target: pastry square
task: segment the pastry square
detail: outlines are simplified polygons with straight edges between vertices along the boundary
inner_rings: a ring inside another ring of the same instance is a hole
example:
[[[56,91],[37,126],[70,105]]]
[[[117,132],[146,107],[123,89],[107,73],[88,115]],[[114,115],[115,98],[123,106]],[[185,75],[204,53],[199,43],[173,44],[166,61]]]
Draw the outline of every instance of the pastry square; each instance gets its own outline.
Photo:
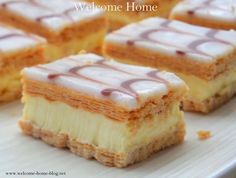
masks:
[[[47,39],[48,43],[45,54],[49,61],[61,58],[73,54],[75,54],[82,50],[93,51],[99,52],[105,35],[107,30],[107,21],[104,12],[100,9],[91,9],[85,8],[90,3],[82,2],[77,2],[77,5],[84,8],[78,8],[73,1],[63,0],[18,0],[20,1],[12,0],[0,0],[0,21],[11,25],[29,32],[34,33]]]
[[[207,113],[213,110],[227,101],[235,95],[236,91],[236,32],[230,31],[217,30],[190,25],[182,22],[169,20],[160,18],[151,18],[125,27],[108,35],[105,40],[104,49],[104,54],[109,57],[116,59],[122,62],[161,68],[175,73],[184,80],[190,88],[189,94],[188,95],[183,102],[183,108],[187,111],[197,111]]]
[[[115,30],[120,28],[130,23],[139,21],[143,19],[155,16],[166,17],[168,17],[172,9],[180,0],[131,0],[133,1],[127,0],[121,0],[117,1],[111,0],[87,0],[88,2],[95,3],[96,5],[104,7],[107,11],[107,16],[109,20],[110,24],[110,31]],[[118,9],[119,5],[122,8]]]
[[[183,114],[180,110],[180,102],[186,93],[187,89],[186,84],[174,74],[160,71],[151,68],[132,66],[106,60],[102,57],[92,54],[82,54],[75,56],[71,56],[53,63],[24,69],[23,74],[24,93],[23,100],[25,104],[23,118],[20,122],[20,126],[24,133],[40,138],[46,142],[57,147],[68,147],[74,153],[88,159],[94,158],[103,164],[108,166],[125,167],[136,162],[143,160],[153,153],[172,145],[180,143],[184,140],[185,130],[185,124],[183,118]]]
[[[172,19],[180,20],[189,23],[202,26],[218,29],[223,29],[227,30],[232,29],[236,29],[236,25],[235,21],[236,17],[236,1],[234,0],[185,0],[181,2],[173,9],[173,10],[170,17]]]
[[[44,51],[44,46],[46,41],[42,38],[8,27],[6,25],[0,24],[0,103],[5,102],[11,101],[20,97],[21,93],[20,75],[20,71],[25,67],[31,66],[45,62]]]

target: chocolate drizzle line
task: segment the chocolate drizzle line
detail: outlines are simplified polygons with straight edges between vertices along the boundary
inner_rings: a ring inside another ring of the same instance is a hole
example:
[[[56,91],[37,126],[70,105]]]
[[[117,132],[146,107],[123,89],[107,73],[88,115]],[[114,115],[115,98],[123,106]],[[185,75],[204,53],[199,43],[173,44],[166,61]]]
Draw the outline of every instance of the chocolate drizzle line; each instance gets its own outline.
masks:
[[[121,70],[119,69],[110,65],[106,64],[107,60],[106,59],[102,59],[96,62],[97,65],[101,65],[108,68],[116,71],[121,72],[132,75],[134,74],[123,70]]]
[[[70,15],[70,13],[76,11],[76,9],[74,8],[70,8],[66,10],[60,14],[55,14],[47,15],[36,18],[36,21],[41,22],[45,19],[47,19],[55,17],[62,18],[66,19],[70,21],[73,21],[73,19]]]
[[[43,20],[56,17],[58,18],[62,18],[67,19],[71,21],[72,21],[72,18],[64,14],[50,14],[52,15],[48,15],[37,17],[36,20],[37,22],[41,23]]]
[[[217,33],[218,33],[221,31],[212,29],[208,31],[205,35],[209,38],[211,38],[218,41],[227,45],[229,45],[233,47],[235,46],[231,43],[226,41],[225,41],[221,39],[219,39],[216,37]]]
[[[39,41],[39,39],[34,36],[30,35],[31,34],[27,34],[21,33],[23,34],[19,33],[10,33],[12,34],[8,34],[1,36],[0,35],[0,40],[3,40],[16,37],[26,38],[31,39],[37,41]]]
[[[167,87],[169,86],[169,82],[159,76],[158,75],[159,71],[158,70],[154,70],[147,73],[146,76],[148,78],[142,78],[144,77],[137,78],[137,75],[121,70],[115,67],[105,63],[106,61],[102,59],[93,64],[89,65],[85,65],[73,67],[69,69],[68,70],[67,72],[63,73],[59,73],[49,74],[47,78],[51,81],[55,81],[57,78],[62,77],[67,77],[78,78],[94,82],[95,83],[106,85],[109,87],[107,88],[106,88],[101,91],[101,95],[105,97],[109,97],[113,94],[111,93],[117,92],[125,94],[135,98],[139,101],[139,98],[138,93],[134,90],[132,89],[132,85],[139,82],[147,81],[154,82],[159,84],[163,84]],[[93,79],[89,77],[87,77],[79,73],[82,69],[90,68],[93,67],[97,67],[101,68],[114,70],[123,73],[129,74],[135,76],[135,78],[127,80],[125,80],[116,88],[110,87],[109,88],[110,84],[96,80]],[[53,70],[39,66],[38,68],[52,72],[56,72]]]
[[[208,6],[211,6],[212,0],[206,0],[203,4],[202,6],[198,7],[197,7],[192,10],[187,11],[188,14],[191,15],[195,15],[195,12],[198,10]]]
[[[0,36],[0,40],[7,40],[8,39],[17,37],[29,39],[36,41],[41,41],[39,39],[32,35],[23,33],[11,33],[9,34],[8,34]],[[0,50],[1,54],[2,52],[2,50]]]
[[[0,40],[3,40],[16,37],[22,37],[24,38],[29,37],[23,34],[21,34],[13,33],[15,34],[11,33],[13,34],[9,34],[1,36],[0,35]]]
[[[171,23],[171,21],[167,20],[160,24],[161,28],[150,29],[143,32],[144,33],[139,34],[139,39],[131,40],[127,40],[127,45],[130,46],[134,46],[136,42],[143,42],[147,41],[162,45],[166,46],[170,46],[176,48],[181,48],[177,46],[169,43],[162,42],[158,40],[155,40],[150,37],[153,33],[160,32],[173,32],[177,34],[191,35],[195,35],[190,33],[189,33],[174,29],[174,28],[169,26]],[[184,49],[184,51],[180,50],[176,50],[176,54],[182,56],[187,54],[188,53],[198,54],[210,57],[212,57],[212,56],[206,53],[205,53],[198,49],[199,46],[205,43],[213,42],[214,43],[222,43],[226,45],[232,46],[234,45],[229,42],[216,38],[216,36],[219,31],[215,30],[210,30],[204,35],[206,36],[202,38],[191,43],[187,45],[187,49]],[[124,35],[122,34],[117,34],[120,35]]]
[[[157,80],[161,83],[163,83],[167,85],[165,86],[169,86],[169,82],[168,81],[164,79],[159,76],[158,77],[158,73],[160,73],[160,71],[158,70],[154,70],[147,73],[148,78],[149,77]]]
[[[24,0],[15,0],[11,1],[0,3],[0,6],[4,8],[7,8],[9,5],[14,4],[29,4],[33,6],[45,9],[50,10],[49,8],[40,4],[34,0],[26,0],[28,1]]]

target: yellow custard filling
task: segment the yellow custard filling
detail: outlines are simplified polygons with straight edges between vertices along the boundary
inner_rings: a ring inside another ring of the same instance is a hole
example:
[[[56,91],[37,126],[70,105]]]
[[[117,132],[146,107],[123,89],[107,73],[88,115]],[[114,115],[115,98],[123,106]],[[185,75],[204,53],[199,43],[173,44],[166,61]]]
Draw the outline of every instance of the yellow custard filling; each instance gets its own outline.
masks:
[[[3,75],[0,78],[0,89],[9,88],[19,88],[21,87],[20,78],[21,78],[20,75],[20,71],[18,70],[14,71],[13,71]]]
[[[76,38],[64,43],[58,45],[52,44],[51,43],[46,46],[45,52],[46,58],[50,61],[51,61],[62,58],[69,55],[75,54],[81,51],[81,50],[92,51],[102,45],[103,41],[107,31],[108,30],[104,29],[83,38],[84,39],[78,38]]]
[[[162,118],[157,116],[153,116],[152,120],[148,119],[148,121],[142,121],[139,128],[135,134],[131,132],[126,122],[121,122],[110,119],[102,115],[71,107],[65,103],[48,101],[42,97],[36,97],[25,94],[24,99],[25,105],[23,118],[31,122],[38,127],[52,132],[56,134],[61,133],[68,134],[71,139],[77,139],[81,142],[97,146],[100,148],[104,148],[110,151],[119,152],[125,152],[139,146],[145,145],[152,141],[153,139],[168,133],[171,129],[175,129],[175,125],[182,121],[183,115],[179,108],[179,103],[174,103],[168,110],[168,118]]]
[[[222,74],[215,79],[210,81],[208,81],[204,80],[192,75],[188,75],[179,73],[175,73],[180,77],[186,82],[189,87],[190,91],[189,89],[188,98],[191,99],[201,101],[203,101],[217,94],[219,94],[220,95],[225,93],[232,89],[233,86],[236,82],[236,68]]]

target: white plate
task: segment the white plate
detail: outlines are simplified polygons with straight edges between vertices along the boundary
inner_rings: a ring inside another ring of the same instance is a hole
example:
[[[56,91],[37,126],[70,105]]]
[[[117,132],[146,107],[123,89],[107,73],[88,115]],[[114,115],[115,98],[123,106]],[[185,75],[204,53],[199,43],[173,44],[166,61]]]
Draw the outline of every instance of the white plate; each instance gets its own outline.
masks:
[[[168,178],[195,178],[218,177],[236,177],[236,98],[229,103],[215,112],[207,116],[195,114],[186,114],[186,119],[188,127],[188,132],[185,143],[158,153],[145,161],[125,169],[110,168],[102,165],[93,160],[86,160],[72,154],[67,150],[59,149],[50,146],[40,141],[24,135],[22,135],[17,125],[17,121],[21,116],[22,105],[18,102],[13,103],[6,105],[0,107],[0,178],[12,177],[23,178],[32,178],[37,176],[7,176],[6,172],[45,172],[52,171],[61,173],[65,172],[66,175],[57,177],[80,178]],[[209,130],[213,133],[213,137],[205,141],[198,140],[196,132],[200,130]],[[57,176],[47,176],[39,176],[40,177],[55,177]]]

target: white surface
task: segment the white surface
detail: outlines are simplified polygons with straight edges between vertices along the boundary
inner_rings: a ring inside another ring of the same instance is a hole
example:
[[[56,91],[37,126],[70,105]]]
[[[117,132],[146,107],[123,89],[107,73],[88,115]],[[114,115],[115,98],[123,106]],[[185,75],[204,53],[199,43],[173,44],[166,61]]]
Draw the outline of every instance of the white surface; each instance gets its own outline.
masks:
[[[0,178],[15,177],[19,178],[36,177],[55,177],[57,176],[6,176],[4,172],[15,171],[55,171],[66,172],[66,176],[59,176],[57,177],[79,178],[168,178],[198,178],[217,177],[221,176],[225,178],[228,176],[234,178],[236,174],[235,172],[236,154],[236,99],[235,99],[217,111],[207,116],[195,114],[186,114],[186,119],[188,126],[188,134],[185,143],[179,146],[174,147],[158,153],[145,161],[125,169],[110,168],[102,165],[93,160],[86,160],[72,154],[67,150],[59,149],[49,146],[40,141],[27,136],[22,135],[17,125],[17,121],[21,116],[22,105],[17,102],[0,107],[0,160]],[[196,135],[196,132],[203,129],[212,131],[213,137],[205,141],[199,141]]]

